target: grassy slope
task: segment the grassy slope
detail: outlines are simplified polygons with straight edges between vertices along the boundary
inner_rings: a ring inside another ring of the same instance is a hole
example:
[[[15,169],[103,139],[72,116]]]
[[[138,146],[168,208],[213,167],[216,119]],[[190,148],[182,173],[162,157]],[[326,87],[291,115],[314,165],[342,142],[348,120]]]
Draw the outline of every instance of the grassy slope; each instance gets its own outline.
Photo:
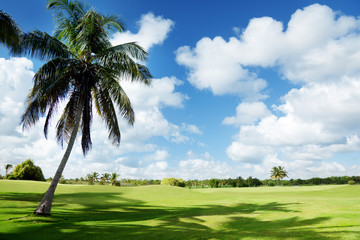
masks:
[[[0,239],[148,239],[309,239],[360,239],[360,186],[333,186],[250,188],[210,189],[185,189],[174,187],[155,186],[139,187],[86,186],[73,185],[59,185],[56,194],[51,217],[38,217],[31,214],[40,200],[43,193],[49,184],[29,181],[8,181],[2,180],[0,184]]]

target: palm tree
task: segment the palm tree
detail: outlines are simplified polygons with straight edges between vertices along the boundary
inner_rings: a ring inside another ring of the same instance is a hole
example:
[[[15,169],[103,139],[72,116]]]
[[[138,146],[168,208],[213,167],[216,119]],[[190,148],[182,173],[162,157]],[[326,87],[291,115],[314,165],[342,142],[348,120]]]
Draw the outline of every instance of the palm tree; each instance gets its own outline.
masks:
[[[112,173],[110,179],[110,181],[112,186],[116,185],[117,178],[119,177],[119,174],[115,173]]]
[[[41,215],[49,215],[51,210],[53,196],[60,177],[68,160],[78,132],[81,128],[81,144],[84,156],[92,148],[90,130],[93,114],[92,110],[93,104],[109,131],[108,137],[114,145],[119,146],[121,138],[115,107],[116,106],[121,116],[127,120],[131,126],[135,122],[134,113],[130,101],[120,84],[121,79],[128,79],[132,81],[139,81],[149,85],[151,81],[151,75],[146,67],[136,61],[145,61],[148,53],[135,43],[128,43],[112,46],[109,40],[110,32],[123,31],[123,25],[116,16],[100,14],[92,9],[86,10],[78,1],[60,0],[49,0],[47,8],[54,11],[56,19],[56,29],[54,37],[39,31],[34,31],[23,35],[20,47],[14,50],[13,54],[27,54],[47,61],[36,73],[34,77],[34,85],[27,98],[27,107],[21,119],[23,129],[29,128],[36,124],[40,117],[46,114],[46,118],[44,126],[44,134],[47,138],[48,126],[60,102],[66,101],[66,104],[58,121],[56,137],[59,143],[63,145],[64,139],[67,144],[66,150],[49,188],[34,213]]]
[[[93,184],[94,183],[92,174],[87,174],[86,179],[87,182],[88,180],[88,184]]]
[[[109,182],[111,175],[108,173],[104,173],[104,175],[103,173],[101,177],[102,181],[107,182]]]
[[[280,183],[281,181],[281,179],[285,178],[283,177],[288,177],[287,174],[287,173],[283,167],[280,166],[276,167],[276,166],[272,168],[271,173],[271,179],[277,179]]]
[[[5,177],[8,175],[8,171],[14,166],[11,164],[6,164],[5,167],[6,172]]]
[[[4,44],[6,46],[10,48],[14,47],[18,45],[21,32],[18,26],[15,21],[14,21],[10,15],[0,10],[0,42]]]
[[[91,173],[93,182],[94,184],[96,180],[97,181],[99,179],[98,176],[99,178],[99,173],[95,172],[93,172],[92,175]]]

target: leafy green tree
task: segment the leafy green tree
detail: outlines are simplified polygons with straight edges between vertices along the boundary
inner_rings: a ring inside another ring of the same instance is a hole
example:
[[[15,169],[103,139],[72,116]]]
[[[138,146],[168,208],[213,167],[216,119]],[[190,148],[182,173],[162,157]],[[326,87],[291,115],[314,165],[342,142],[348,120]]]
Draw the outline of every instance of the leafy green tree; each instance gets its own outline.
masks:
[[[218,179],[213,179],[215,178],[209,180],[209,186],[212,188],[218,188],[219,186],[220,180]]]
[[[6,164],[5,167],[5,172],[6,170],[5,178],[7,176],[9,171],[13,166],[12,164]]]
[[[275,179],[279,181],[280,183],[281,181],[281,179],[285,178],[283,177],[288,177],[287,174],[287,173],[283,167],[280,166],[276,167],[276,166],[272,168],[271,173],[271,179]]]
[[[53,37],[44,32],[34,31],[23,35],[20,46],[12,52],[16,55],[27,54],[48,61],[36,73],[34,77],[34,85],[27,98],[27,107],[21,119],[23,129],[29,128],[36,124],[41,116],[45,115],[44,134],[47,138],[48,126],[60,103],[65,101],[66,104],[58,121],[56,138],[60,144],[67,143],[67,148],[48,190],[34,213],[41,215],[50,215],[52,203],[55,190],[69,157],[80,128],[82,134],[81,139],[81,144],[84,155],[91,149],[92,145],[90,130],[93,114],[93,105],[108,129],[109,133],[108,137],[114,145],[119,146],[121,137],[115,105],[121,116],[126,119],[131,126],[135,120],[134,113],[129,99],[120,84],[121,80],[139,81],[148,85],[151,81],[151,76],[147,68],[138,62],[146,61],[147,52],[135,43],[128,43],[112,46],[110,42],[110,34],[114,32],[122,32],[124,28],[122,23],[117,16],[100,14],[93,9],[86,9],[79,1],[63,0],[48,0],[47,8],[54,11],[56,23],[56,30]]]
[[[35,165],[34,164],[33,160],[29,159],[28,159],[16,166],[15,167],[12,173],[12,177],[11,178],[22,180],[28,180],[45,181],[44,175],[43,174],[41,168]]]
[[[177,186],[180,187],[185,187],[185,185],[186,185],[184,180],[180,178],[181,179],[173,178],[164,178],[163,180],[162,178],[161,185]]]
[[[246,181],[248,185],[248,186],[253,187],[257,187],[262,185],[262,183],[259,179],[251,177],[250,175],[246,180]]]
[[[0,42],[4,44],[6,46],[10,48],[15,47],[19,44],[19,41],[21,32],[18,26],[15,21],[14,21],[10,15],[0,10]]]
[[[120,175],[116,173],[112,173],[110,179],[111,185],[114,186],[116,185],[117,181],[117,179]]]

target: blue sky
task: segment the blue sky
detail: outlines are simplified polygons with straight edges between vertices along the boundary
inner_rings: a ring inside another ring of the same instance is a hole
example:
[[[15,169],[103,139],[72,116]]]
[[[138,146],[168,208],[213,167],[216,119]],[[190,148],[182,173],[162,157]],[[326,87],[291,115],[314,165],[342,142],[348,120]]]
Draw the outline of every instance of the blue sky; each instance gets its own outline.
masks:
[[[128,27],[124,33],[112,35],[112,43],[117,44],[129,41],[136,41],[149,51],[150,56],[147,65],[154,77],[152,88],[123,81],[123,85],[133,103],[136,114],[136,123],[132,129],[120,121],[122,132],[122,142],[120,148],[114,148],[106,138],[106,128],[96,116],[92,126],[93,148],[86,158],[82,156],[79,142],[75,147],[63,174],[67,178],[81,177],[91,172],[119,172],[122,178],[147,178],[180,177],[186,179],[245,177],[269,178],[270,168],[279,165],[284,166],[290,178],[303,178],[348,175],[360,175],[360,105],[360,35],[359,2],[347,0],[327,1],[190,1],[105,0],[87,2],[101,12],[119,15]],[[43,63],[35,59],[27,58],[11,58],[5,48],[0,46],[0,125],[0,165],[17,164],[30,157],[43,169],[46,178],[53,175],[64,151],[56,142],[52,132],[47,141],[42,134],[42,120],[32,130],[23,132],[18,125],[27,92],[32,87],[32,76]],[[24,32],[37,29],[51,33],[54,29],[53,14],[45,9],[46,1],[9,1],[2,3],[2,10],[12,15]]]

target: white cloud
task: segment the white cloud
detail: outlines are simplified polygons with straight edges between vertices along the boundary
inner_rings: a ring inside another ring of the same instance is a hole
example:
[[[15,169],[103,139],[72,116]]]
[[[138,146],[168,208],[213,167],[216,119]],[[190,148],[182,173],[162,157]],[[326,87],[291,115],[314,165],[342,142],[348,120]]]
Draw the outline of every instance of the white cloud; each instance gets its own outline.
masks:
[[[262,79],[258,78],[255,73],[251,73],[240,65],[233,55],[234,48],[231,43],[226,43],[221,37],[217,37],[214,39],[204,38],[199,41],[194,49],[191,49],[187,46],[183,46],[176,51],[176,59],[179,64],[186,66],[189,70],[188,81],[197,88],[202,90],[209,89],[216,95],[231,94],[236,94],[249,99],[255,99],[264,98],[265,96],[260,93],[266,86],[266,82]]]
[[[251,124],[255,122],[264,117],[271,115],[271,113],[263,102],[242,102],[237,106],[236,111],[236,116],[231,117],[227,117],[223,120],[223,124],[239,126],[243,124]]]
[[[152,154],[145,157],[145,160],[150,161],[157,161],[162,162],[166,160],[166,159],[170,157],[170,155],[167,150],[156,150],[155,153]]]
[[[189,72],[188,78],[189,82],[199,89],[210,89],[215,95],[230,94],[238,94],[246,99],[257,99],[266,97],[262,92],[267,85],[265,80],[259,79],[255,73],[248,70],[249,66],[259,66],[263,67],[280,66],[280,70],[284,77],[294,82],[307,83],[332,79],[336,81],[340,76],[359,76],[360,71],[357,63],[360,59],[360,36],[356,33],[360,28],[360,20],[354,17],[339,15],[327,6],[315,4],[295,12],[292,16],[285,31],[281,22],[269,17],[255,18],[251,20],[239,38],[232,37],[227,41],[219,36],[212,39],[205,37],[198,41],[194,49],[187,46],[180,47],[177,51],[177,62],[187,68]]]
[[[168,37],[168,34],[172,29],[174,25],[174,22],[161,16],[156,16],[152,13],[148,13],[141,16],[141,20],[138,22],[139,26],[139,31],[135,34],[129,31],[114,34],[113,38],[110,42],[114,45],[116,45],[128,42],[136,42],[145,49],[148,50],[153,46],[162,44],[164,40]]]
[[[245,144],[238,142],[235,141],[228,147],[226,151],[228,156],[234,161],[239,162],[245,162],[256,163],[261,162],[266,155],[271,153],[272,152],[273,152],[272,148],[268,146],[252,145]]]
[[[182,129],[183,129],[187,132],[191,134],[202,134],[202,132],[196,125],[190,124],[182,123]]]
[[[31,61],[25,58],[12,58],[8,60],[0,57],[0,99],[1,103],[0,108],[0,126],[2,126],[0,129],[0,135],[10,136],[13,135],[18,135],[17,128],[20,122],[20,116],[25,108],[25,99],[27,95],[28,91],[31,87],[32,83],[32,79],[34,72],[32,71],[33,65]]]

